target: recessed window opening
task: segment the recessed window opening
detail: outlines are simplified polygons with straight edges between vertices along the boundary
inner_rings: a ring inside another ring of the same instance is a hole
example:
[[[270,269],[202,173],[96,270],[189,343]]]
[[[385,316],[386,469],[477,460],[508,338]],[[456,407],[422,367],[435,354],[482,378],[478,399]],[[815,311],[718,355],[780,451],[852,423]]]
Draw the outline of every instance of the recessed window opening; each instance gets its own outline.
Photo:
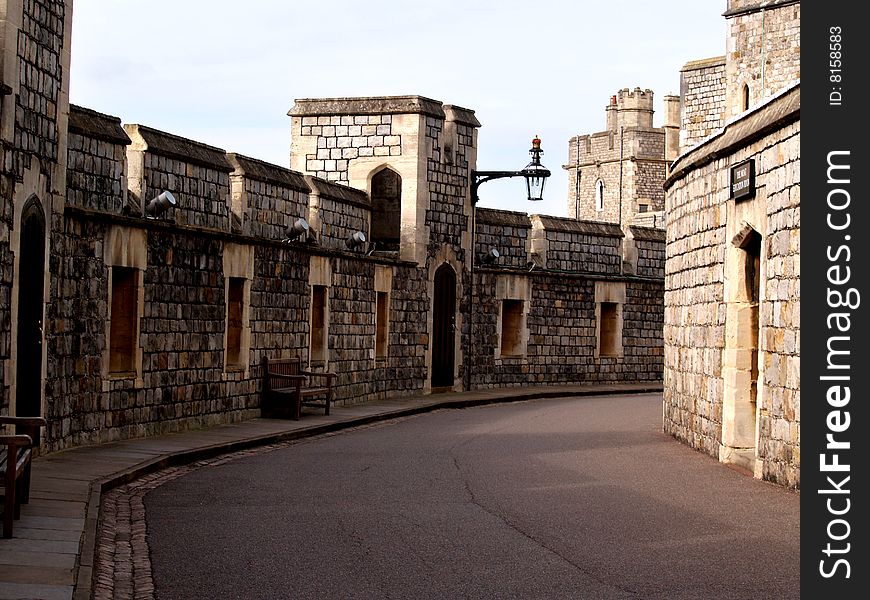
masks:
[[[523,307],[523,300],[505,299],[502,303],[501,345],[500,352],[502,356],[521,356],[523,352],[522,345]]]
[[[138,273],[136,268],[113,266],[111,274],[112,278],[112,293],[110,323],[109,356],[109,373],[125,373],[135,371],[135,353],[138,324]]]
[[[602,302],[600,305],[600,325],[599,356],[605,356],[614,357],[619,355],[619,332],[618,303],[608,302]]]
[[[241,366],[242,337],[244,302],[244,290],[245,278],[229,277],[228,281],[227,302],[227,338],[226,361],[227,366]]]
[[[386,358],[387,354],[388,322],[389,309],[388,294],[385,292],[377,292],[376,321],[376,336],[375,349],[377,358]]]
[[[744,84],[742,90],[742,106],[741,110],[744,111],[748,110],[750,101],[750,92],[748,84]]]
[[[327,290],[326,286],[315,285],[312,289],[311,316],[311,341],[310,360],[313,362],[321,362],[326,360],[327,319],[326,314]]]

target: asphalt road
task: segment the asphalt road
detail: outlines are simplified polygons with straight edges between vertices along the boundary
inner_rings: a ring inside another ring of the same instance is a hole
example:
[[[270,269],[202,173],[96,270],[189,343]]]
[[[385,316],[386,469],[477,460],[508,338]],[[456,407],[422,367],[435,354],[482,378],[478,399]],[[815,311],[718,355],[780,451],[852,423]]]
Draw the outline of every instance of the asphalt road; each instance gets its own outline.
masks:
[[[799,599],[799,494],[745,476],[661,434],[661,394],[543,400],[437,412],[307,440],[291,446],[200,469],[152,490],[144,500],[157,599],[490,599]]]

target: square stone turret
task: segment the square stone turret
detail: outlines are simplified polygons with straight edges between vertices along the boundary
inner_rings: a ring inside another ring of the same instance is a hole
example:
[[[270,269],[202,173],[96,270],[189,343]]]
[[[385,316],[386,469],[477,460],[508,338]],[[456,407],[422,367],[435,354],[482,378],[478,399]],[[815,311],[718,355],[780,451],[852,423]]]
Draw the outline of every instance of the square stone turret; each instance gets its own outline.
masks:
[[[402,259],[424,264],[430,233],[426,210],[455,202],[466,215],[470,209],[468,174],[476,167],[477,129],[480,125],[473,111],[420,96],[297,99],[288,114],[292,119],[291,169],[363,190],[369,194],[372,204],[372,240],[379,250],[396,251]],[[448,189],[451,199],[446,203],[433,195],[442,193],[431,186],[442,184],[443,174],[457,171],[464,179],[440,190]]]
[[[569,140],[568,157],[570,162],[563,167],[568,171],[568,216],[581,220],[614,222],[627,231],[629,225],[642,225],[650,227],[664,227],[664,192],[662,186],[666,173],[669,155],[675,155],[678,142],[679,105],[677,97],[666,97],[666,122],[664,127],[653,127],[653,91],[637,87],[631,91],[626,87],[612,95],[606,109],[606,131],[576,136]]]

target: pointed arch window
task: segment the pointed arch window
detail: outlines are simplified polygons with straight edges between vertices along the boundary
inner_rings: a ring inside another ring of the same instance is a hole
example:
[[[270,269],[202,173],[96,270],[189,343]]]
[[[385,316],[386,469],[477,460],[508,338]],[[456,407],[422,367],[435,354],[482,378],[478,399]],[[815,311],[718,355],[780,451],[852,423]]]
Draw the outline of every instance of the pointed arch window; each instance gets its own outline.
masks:
[[[597,179],[595,186],[595,201],[596,211],[604,211],[604,183],[602,179]]]
[[[748,84],[744,84],[742,90],[742,111],[748,110],[750,102],[750,92]]]
[[[401,197],[402,179],[398,173],[389,168],[385,167],[373,176],[371,182],[371,199],[372,203],[371,220],[371,237],[380,250],[392,250],[397,251],[399,247],[401,218]]]

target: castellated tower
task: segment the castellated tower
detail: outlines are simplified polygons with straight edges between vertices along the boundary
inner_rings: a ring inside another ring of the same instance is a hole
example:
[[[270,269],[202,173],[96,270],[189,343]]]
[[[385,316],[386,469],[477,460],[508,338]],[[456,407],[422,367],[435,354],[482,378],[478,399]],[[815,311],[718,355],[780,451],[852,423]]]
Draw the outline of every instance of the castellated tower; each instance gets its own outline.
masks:
[[[580,220],[604,221],[625,226],[633,224],[637,220],[646,226],[663,227],[664,194],[662,185],[666,175],[668,160],[675,158],[678,142],[679,108],[674,109],[675,97],[666,97],[666,114],[669,121],[661,128],[653,127],[653,91],[638,88],[631,91],[626,87],[613,96],[606,108],[606,130],[593,134],[579,135],[570,139],[568,152],[569,164],[564,166],[569,175],[568,198],[568,215]]]

